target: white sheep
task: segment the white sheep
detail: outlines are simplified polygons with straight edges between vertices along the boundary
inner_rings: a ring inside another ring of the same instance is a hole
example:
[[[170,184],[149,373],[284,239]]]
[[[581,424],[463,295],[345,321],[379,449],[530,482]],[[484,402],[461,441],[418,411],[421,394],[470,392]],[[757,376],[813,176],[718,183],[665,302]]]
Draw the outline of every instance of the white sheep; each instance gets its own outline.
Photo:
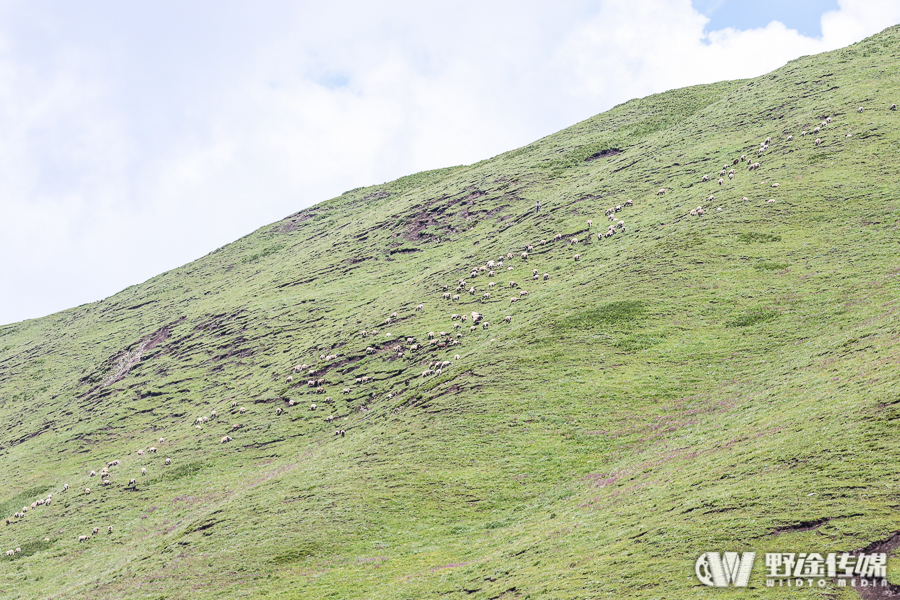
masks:
[[[657,196],[659,195],[663,195],[666,193],[666,189],[665,188],[661,188],[656,194]]]
[[[709,179],[709,175],[703,175],[702,179],[700,180],[703,182],[708,182],[710,178]]]
[[[226,443],[232,441],[232,439],[231,437],[226,435],[221,438],[220,443]]]
[[[573,258],[577,261],[578,260],[581,258],[581,254],[575,254]]]
[[[821,144],[821,140],[820,138],[816,138],[815,143],[816,145],[820,145]]]
[[[310,405],[310,410],[315,410],[317,409],[317,405],[314,403]]]
[[[548,280],[549,278],[549,273],[544,273],[543,278],[544,280]]]
[[[786,139],[788,140],[786,141],[790,141],[793,140],[794,135],[788,135]]]
[[[512,316],[506,316],[504,319],[505,322],[507,323],[511,323]]]
[[[165,465],[170,465],[171,463],[171,458],[166,458],[165,461]]]
[[[69,484],[64,484],[63,489],[64,492],[68,490],[69,488]]]
[[[517,297],[513,297],[510,299],[510,303],[514,303],[518,301],[520,299]]]
[[[857,109],[857,113],[862,113],[863,111],[864,110],[862,106],[861,106]]]
[[[892,111],[897,109],[897,104],[892,104],[890,108]]]
[[[458,354],[457,353],[454,357],[455,360],[460,360],[461,358],[462,357]]]
[[[86,494],[90,494],[90,488],[85,488],[84,493]]]

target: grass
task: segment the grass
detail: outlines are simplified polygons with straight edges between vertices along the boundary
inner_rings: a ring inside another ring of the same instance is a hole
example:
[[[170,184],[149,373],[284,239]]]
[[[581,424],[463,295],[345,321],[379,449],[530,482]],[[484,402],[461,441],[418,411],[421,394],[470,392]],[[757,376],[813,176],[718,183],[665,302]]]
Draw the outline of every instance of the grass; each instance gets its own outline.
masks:
[[[893,28],[848,48],[796,60],[761,78],[686,88],[631,101],[546,138],[480,163],[415,174],[384,185],[359,188],[273,223],[193,262],[99,302],[0,328],[0,504],[10,514],[50,492],[55,499],[0,530],[0,551],[23,549],[0,566],[0,598],[532,598],[853,597],[843,590],[766,588],[759,562],[747,590],[706,590],[692,575],[697,555],[712,550],[826,552],[858,549],[900,531],[896,455],[900,450],[896,243],[900,173],[890,158],[900,147],[898,113],[886,109],[900,97],[900,30]],[[763,164],[718,186],[716,174],[743,153]],[[634,202],[617,213],[628,232],[599,240],[607,208]],[[471,268],[509,254],[502,271],[470,277]],[[798,131],[831,116],[818,147]],[[427,332],[455,334],[460,323],[459,345],[429,345]],[[486,330],[450,318],[474,311],[485,314]],[[107,485],[88,475],[118,458]],[[462,278],[477,293],[444,300]],[[421,376],[437,361],[450,361],[433,376]],[[764,138],[774,138],[767,153],[755,156]],[[691,218],[689,210],[703,204],[707,214]],[[307,380],[325,378],[319,395]]]

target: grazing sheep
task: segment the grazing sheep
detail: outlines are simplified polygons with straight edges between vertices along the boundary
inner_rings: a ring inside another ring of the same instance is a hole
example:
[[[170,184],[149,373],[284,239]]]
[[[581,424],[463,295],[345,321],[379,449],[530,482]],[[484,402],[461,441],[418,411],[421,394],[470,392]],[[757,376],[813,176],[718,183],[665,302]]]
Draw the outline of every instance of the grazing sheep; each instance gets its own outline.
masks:
[[[284,410],[280,407],[279,406],[276,410],[276,415],[281,415],[283,411]]]
[[[540,245],[544,245],[548,242],[544,239],[541,239],[539,243]]]
[[[511,253],[507,253],[506,258],[508,259],[512,259],[513,257],[512,253],[510,252]]]
[[[90,488],[85,488],[84,493],[86,494],[90,494]]]
[[[507,323],[511,323],[512,316],[506,316],[504,319],[505,322]],[[459,356],[458,354],[457,356]]]
[[[238,412],[241,414],[245,414],[246,412],[246,408],[244,407],[240,407]]]
[[[627,200],[626,199],[625,206],[633,206],[633,200],[631,199]]]
[[[490,298],[490,294],[489,292],[485,292],[483,295],[483,299],[488,299]]]
[[[718,180],[718,184],[721,185],[725,184],[724,183],[724,179],[723,178],[719,178]]]
[[[821,140],[820,138],[816,138],[815,143],[816,145],[820,145],[821,144]]]
[[[474,286],[469,289],[469,291],[470,295],[474,295],[476,291],[476,289]]]
[[[113,531],[113,530],[112,526],[108,526],[107,533],[107,534],[111,534]],[[47,540],[45,541],[50,541],[48,540]]]
[[[243,426],[239,423],[232,425],[231,430],[233,431],[241,428]]]
[[[892,111],[897,109],[897,104],[892,104],[889,110],[893,110]]]
[[[578,243],[578,239],[577,237],[573,237],[570,241],[570,244],[576,244]]]
[[[528,253],[526,252],[522,252],[521,257],[523,259],[527,259],[528,257]]]
[[[235,408],[237,406],[237,402],[235,401],[234,400],[231,404],[231,408]]]
[[[476,325],[472,325],[471,327],[470,325],[470,331],[474,331],[477,330],[477,326]]]
[[[689,216],[697,216],[697,212],[696,209],[692,209],[689,214],[691,215]]]
[[[793,135],[790,135],[786,137],[787,141],[789,141],[793,140]]]
[[[83,536],[78,536],[78,542],[82,542],[88,540],[89,538],[88,536],[82,535]],[[11,552],[13,551],[9,551],[8,553],[7,551],[7,555],[11,555]]]
[[[741,155],[740,160],[742,162],[746,161],[746,155]]]
[[[423,311],[424,309],[424,305],[422,304],[420,304],[415,307],[416,312],[417,311]]]
[[[604,236],[603,232],[598,232],[597,235],[598,240],[602,240]],[[539,278],[537,274],[536,276],[535,274],[534,279],[538,279]]]
[[[702,179],[700,180],[703,182],[708,182],[709,180],[709,175],[703,175]]]
[[[136,485],[136,480],[135,478],[131,478],[128,485],[132,487]]]
[[[775,188],[779,187],[780,184],[778,183],[774,183],[770,186],[773,188]]]
[[[455,301],[456,301],[460,300],[460,296],[459,294],[455,294],[452,299]]]
[[[314,403],[310,405],[310,410],[316,410],[317,406],[315,403]]]
[[[510,303],[514,303],[518,301],[520,299],[517,297],[513,297],[510,299]]]
[[[851,138],[852,137],[852,133],[847,133],[845,137],[847,138]]]
[[[232,439],[231,437],[226,435],[221,438],[220,443],[226,443],[232,441]]]
[[[657,196],[662,195],[663,195],[666,193],[666,189],[665,188],[661,188],[656,194]]]
[[[862,113],[863,111],[864,110],[862,106],[861,106],[857,109],[857,113]]]
[[[108,479],[102,481],[103,485],[111,485],[112,482]]]
[[[487,330],[489,327],[489,323],[487,322],[483,322],[482,324],[482,328],[485,330]]]
[[[99,533],[99,529],[98,527],[94,527],[92,531],[92,534],[97,534]]]
[[[69,489],[69,485],[68,484],[64,484],[63,489],[64,492],[68,490]]]
[[[548,280],[549,278],[549,273],[544,273],[543,278],[544,280]]]
[[[171,463],[171,458],[166,458],[165,461],[165,465],[170,465]]]
[[[574,255],[574,260],[578,261],[581,257],[581,254],[578,254]]]
[[[724,167],[720,172],[720,176],[722,176],[726,175],[727,171],[727,164],[725,169]]]

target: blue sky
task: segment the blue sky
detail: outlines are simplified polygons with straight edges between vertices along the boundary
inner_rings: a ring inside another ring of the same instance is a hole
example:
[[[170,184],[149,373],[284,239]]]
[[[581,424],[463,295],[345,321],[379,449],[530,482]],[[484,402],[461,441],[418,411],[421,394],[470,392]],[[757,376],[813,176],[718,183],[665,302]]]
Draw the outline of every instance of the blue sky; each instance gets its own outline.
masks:
[[[788,27],[796,30],[805,37],[822,37],[821,18],[826,11],[835,11],[839,9],[838,1],[832,0],[694,0],[693,5],[695,9],[710,19],[706,27],[707,31],[719,30],[729,27],[739,29],[763,28],[775,19]]]
[[[102,298],[201,256],[265,224],[350,189],[437,167],[472,163],[528,143],[631,98],[688,85],[763,74],[796,57],[844,46],[900,22],[898,0],[785,1],[681,0],[578,0],[555,3],[496,1],[437,3],[389,0],[374,4],[348,0],[328,3],[142,0],[85,2],[0,0],[0,282],[0,324],[32,318]]]

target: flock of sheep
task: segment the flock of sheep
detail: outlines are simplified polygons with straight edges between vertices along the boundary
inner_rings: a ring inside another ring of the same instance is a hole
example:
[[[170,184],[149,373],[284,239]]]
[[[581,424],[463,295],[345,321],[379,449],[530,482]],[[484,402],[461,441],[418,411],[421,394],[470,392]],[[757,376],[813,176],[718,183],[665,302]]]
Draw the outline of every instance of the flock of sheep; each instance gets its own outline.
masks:
[[[440,299],[460,304],[464,293],[474,296],[481,293],[479,303],[491,307],[498,271],[513,271],[515,267],[508,263],[514,259],[514,253],[509,253],[469,269],[469,281],[462,278],[444,286]],[[388,349],[397,358],[403,358],[407,351],[413,353],[432,348],[440,350],[460,344],[463,336],[459,330],[469,323],[469,331],[487,330],[491,324],[480,311],[471,311],[469,315],[453,313],[450,317],[451,324],[446,331],[426,332],[427,342],[419,343],[415,337],[408,337],[403,341],[393,341]],[[306,364],[300,364],[293,367],[294,374],[307,375],[305,386],[314,394],[326,394],[326,386],[330,383],[323,373],[328,370],[328,366],[317,367]],[[634,205],[631,199],[621,204],[609,208],[604,212],[610,224],[606,230],[596,233],[599,240],[626,233],[625,222],[617,217],[618,213]],[[733,180],[737,173],[735,167],[745,161],[749,170],[759,169],[761,165],[743,155],[722,167],[717,180],[718,185],[725,186],[725,179]],[[50,506],[54,496],[50,494],[45,498],[38,499],[6,519],[6,524],[10,525],[25,518],[27,513],[43,506]],[[453,364],[450,360],[427,359],[422,362],[428,366],[420,373],[422,378],[441,374]],[[120,464],[120,460],[113,460],[100,470],[99,477],[105,487],[112,483],[109,469]],[[206,423],[218,417],[215,409],[207,416],[197,417],[192,423],[196,429],[202,429]],[[803,130],[800,135],[818,134],[832,123],[832,118],[828,117],[811,131]],[[518,257],[527,264],[534,249],[533,244],[526,244]],[[508,299],[510,305],[528,298],[529,292],[521,289]],[[531,268],[532,281],[550,280],[549,273],[540,274],[538,268]],[[371,375],[355,376],[354,385],[363,386],[373,382]],[[757,154],[763,155],[773,141],[769,136],[760,145]],[[276,416],[284,413],[286,408],[296,405],[294,400],[285,399],[286,407],[276,407]],[[562,234],[558,234],[551,240],[541,239],[537,244],[541,246],[563,240]],[[384,325],[389,326],[398,321],[398,313],[394,312],[385,318]],[[323,363],[334,362],[339,355],[327,353],[319,357]],[[702,205],[690,210],[690,216],[702,216],[706,212]],[[95,526],[90,535],[77,536],[79,542],[86,541],[101,530]],[[360,337],[378,336],[378,329],[360,331]],[[137,456],[158,452],[156,447],[137,450]],[[242,415],[246,413],[246,408],[232,402],[231,409]],[[380,352],[376,343],[365,348],[366,355]],[[294,384],[293,374],[284,381],[294,387],[305,385],[302,380]],[[479,285],[472,281],[486,275],[490,281]],[[519,284],[512,279],[507,285],[510,290],[519,289]],[[220,438],[222,445],[234,440],[229,434]],[[336,428],[333,435],[342,437],[347,433],[344,429]],[[424,302],[415,306],[415,313],[426,311]],[[21,547],[6,551],[8,557],[21,552]],[[230,434],[242,428],[239,422],[230,426]],[[576,236],[566,241],[573,247],[580,243]],[[337,418],[331,413],[324,420],[332,424]],[[342,387],[342,394],[351,394],[353,387]],[[136,478],[131,478],[127,487],[134,488],[137,484]],[[513,320],[510,314],[501,319],[508,324]],[[711,181],[710,175],[702,175],[702,183]],[[311,402],[308,410],[317,411],[318,405]],[[668,189],[662,187],[656,195],[665,195]],[[390,399],[395,397],[395,393],[390,390],[385,396]],[[323,402],[331,405],[332,397],[326,396]],[[593,220],[587,222],[589,232],[593,227]],[[575,253],[573,259],[581,260],[581,253]],[[91,494],[90,487],[84,487],[84,494]],[[455,354],[453,359],[460,362],[461,354]],[[146,467],[141,467],[141,475],[147,475]],[[92,470],[88,477],[96,477],[98,473]],[[715,196],[710,194],[707,201],[714,202]],[[62,492],[67,492],[69,484],[62,486]],[[821,138],[817,137],[814,144],[822,144]],[[171,464],[171,458],[165,458],[165,465]],[[793,141],[793,135],[788,135],[786,141]],[[107,533],[112,533],[112,526],[108,526]],[[374,398],[378,393],[372,392],[369,396]],[[889,110],[896,110],[896,105],[892,105]],[[159,445],[166,441],[160,437]]]
[[[719,173],[718,185],[723,186],[725,182],[725,176],[730,181],[734,179],[737,173],[734,167],[746,161],[749,171],[758,170],[761,166],[761,162],[752,162],[746,154],[732,160],[731,164],[725,164]],[[812,130],[801,130],[800,137],[818,134],[832,124],[833,118],[829,116],[824,119]],[[758,156],[764,154],[768,149],[773,139],[768,136],[760,145],[757,151]],[[690,216],[703,216],[706,211],[701,205],[689,211]],[[704,174],[700,182],[707,182],[711,181],[710,175]],[[816,137],[813,143],[817,146],[824,142],[820,137]],[[785,141],[790,143],[795,137],[791,134],[786,136]],[[710,194],[706,201],[712,203],[715,199],[715,195]],[[665,194],[667,190],[663,188],[658,191],[657,195]],[[780,183],[772,183],[770,187],[775,188],[779,187]],[[856,112],[860,113],[864,112],[864,107],[859,107]],[[892,104],[889,110],[896,110],[896,104]],[[851,138],[853,134],[849,132],[844,137]],[[773,199],[767,199],[768,204],[776,201]],[[748,197],[742,197],[742,201],[747,201]],[[721,207],[717,207],[717,212],[722,211]],[[769,184],[763,180],[762,184]]]
[[[49,493],[46,498],[40,498],[34,501],[29,505],[23,506],[21,510],[6,518],[5,522],[8,527],[26,518],[27,514],[43,506],[50,506],[53,500],[53,494]],[[110,469],[119,465],[121,460],[112,460],[98,472],[94,470],[89,471],[88,478],[99,477],[103,486],[110,486],[113,482],[111,476]],[[99,528],[94,526],[91,535],[76,536],[79,542],[85,541],[99,532]],[[18,547],[13,550],[6,551],[6,555],[11,557],[20,552],[22,548]],[[137,478],[130,478],[127,488],[136,488]],[[61,493],[67,492],[71,486],[67,483],[62,486]],[[146,452],[157,453],[157,447],[149,447]],[[83,493],[87,495],[91,494],[91,487],[85,487]],[[141,475],[144,476],[148,473],[146,467],[141,467]],[[105,531],[110,535],[114,530],[110,524]],[[145,450],[141,449],[137,451],[137,455],[141,456],[145,454]],[[166,458],[163,464],[170,465],[172,459]],[[159,444],[163,444],[166,438],[159,438]],[[44,538],[44,542],[49,542],[51,538]]]

